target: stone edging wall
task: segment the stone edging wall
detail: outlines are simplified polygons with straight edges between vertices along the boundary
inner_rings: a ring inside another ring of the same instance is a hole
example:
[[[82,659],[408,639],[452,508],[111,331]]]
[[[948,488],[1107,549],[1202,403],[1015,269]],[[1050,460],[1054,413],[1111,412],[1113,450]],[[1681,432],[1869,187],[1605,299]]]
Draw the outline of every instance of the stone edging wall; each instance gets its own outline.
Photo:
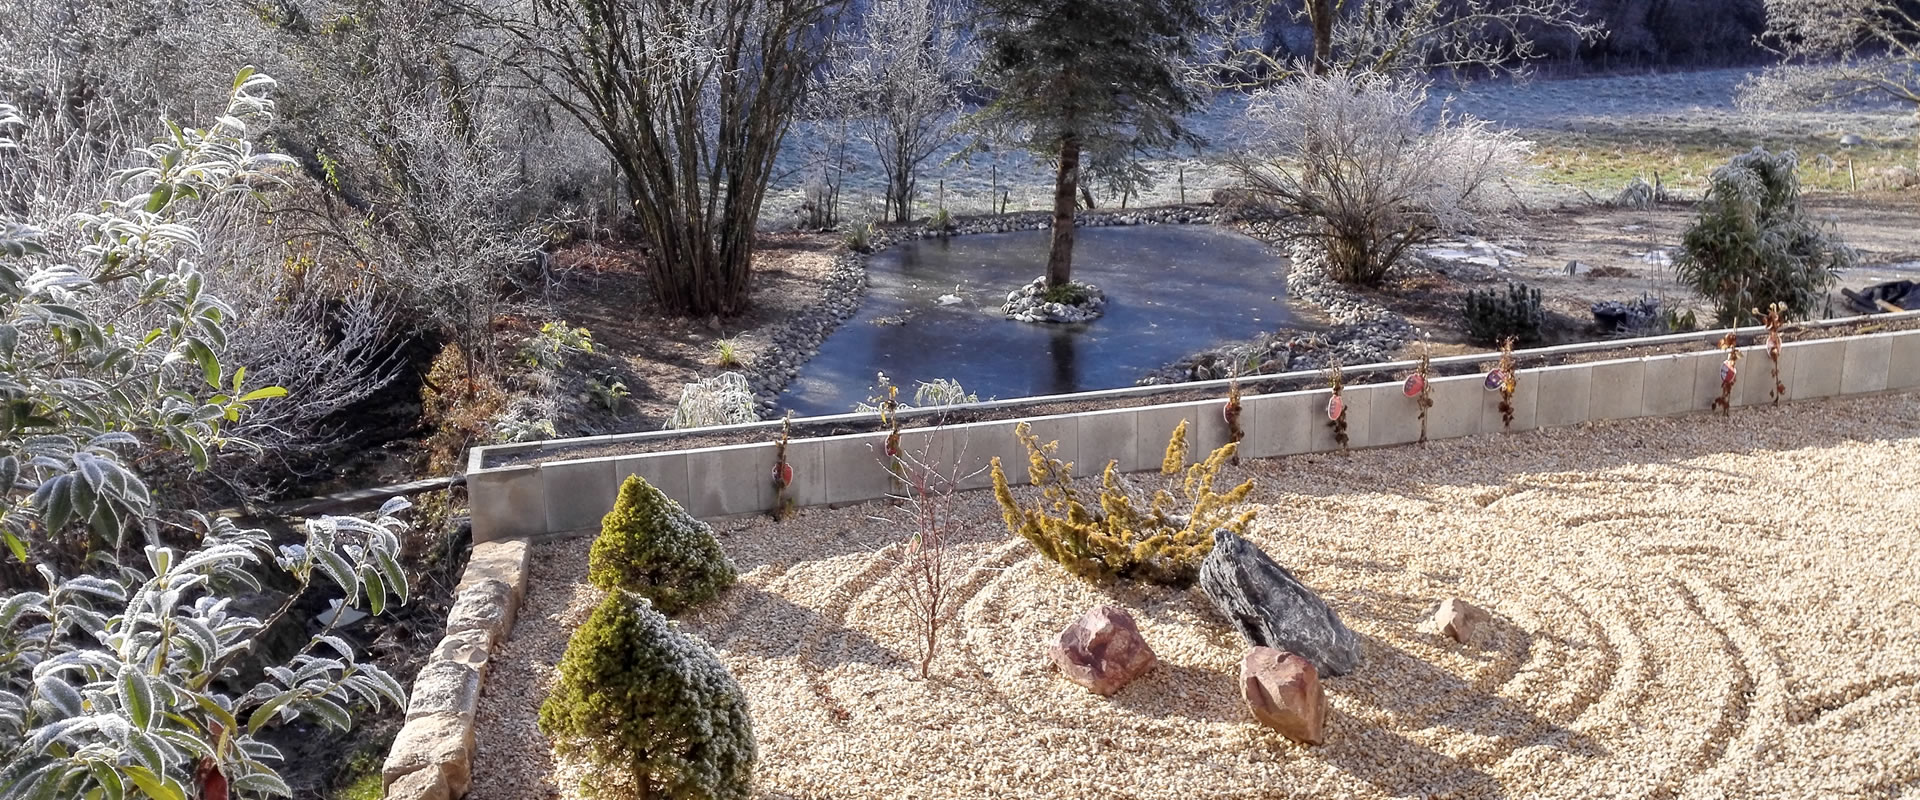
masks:
[[[760,443],[469,470],[468,483],[475,541],[592,531],[610,508],[621,480],[638,473],[701,518],[763,512],[773,509],[774,432]],[[1433,378],[1427,437],[1435,439],[1578,424],[1593,421],[1706,412],[1719,392],[1722,350],[1703,351],[1519,370],[1512,426],[1501,422],[1498,393],[1483,391],[1481,375]],[[1202,453],[1227,441],[1221,399],[1028,418],[1040,440],[1059,440],[1059,458],[1077,463],[1084,474],[1095,474],[1111,458],[1126,472],[1157,469],[1169,433],[1182,419],[1189,420],[1192,445]],[[1920,388],[1920,329],[1787,343],[1781,352],[1781,378],[1790,401]],[[878,457],[885,431],[792,441],[786,453],[794,474],[789,493],[799,506],[852,503],[885,497],[892,487]],[[1242,456],[1260,458],[1337,449],[1325,417],[1328,389],[1245,396],[1242,413]],[[1417,409],[1397,382],[1350,386],[1345,390],[1350,447],[1377,447],[1413,443],[1418,437]],[[1012,433],[1016,420],[903,430],[901,445],[911,453],[926,445],[937,460],[964,454],[966,473],[999,456],[1004,463],[1022,463],[1026,453]],[[1733,407],[1770,404],[1769,359],[1763,346],[1743,347]],[[988,480],[983,473],[961,488],[984,488]]]
[[[414,681],[405,721],[382,768],[385,797],[391,800],[452,800],[465,796],[471,784],[471,766],[476,747],[475,726],[478,699],[494,652],[507,641],[526,590],[529,556],[528,542],[522,538],[476,542],[456,592],[443,637]]]

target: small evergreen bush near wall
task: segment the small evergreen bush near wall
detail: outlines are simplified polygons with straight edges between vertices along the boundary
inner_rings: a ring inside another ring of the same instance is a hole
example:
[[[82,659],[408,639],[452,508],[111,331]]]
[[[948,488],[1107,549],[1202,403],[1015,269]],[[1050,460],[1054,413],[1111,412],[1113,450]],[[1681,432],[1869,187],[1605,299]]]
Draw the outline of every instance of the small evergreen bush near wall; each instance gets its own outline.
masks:
[[[1534,342],[1540,339],[1545,318],[1542,306],[1542,292],[1522,284],[1509,282],[1504,293],[1493,290],[1468,292],[1464,309],[1464,315],[1468,337],[1477,344],[1493,345],[1511,338],[1523,342]]]
[[[559,666],[559,681],[540,709],[539,726],[564,756],[582,758],[594,766],[595,777],[584,788],[593,796],[719,800],[749,797],[757,750],[744,691],[715,655],[701,640],[678,630],[642,597],[615,589],[572,637]]]
[[[1783,304],[1789,317],[1805,318],[1821,306],[1834,279],[1834,272],[1852,265],[1854,255],[1835,232],[1823,226],[1801,207],[1795,153],[1771,153],[1758,148],[1713,171],[1695,223],[1685,234],[1674,264],[1677,280],[1714,303],[1717,322],[1723,326],[1753,322],[1752,309],[1765,308],[1776,302]]]
[[[650,600],[661,612],[673,615],[711,600],[735,582],[736,572],[707,525],[692,516],[677,503],[636,475],[626,478],[613,509],[603,519],[602,532],[591,547],[588,578],[595,585],[606,589],[632,591]]]

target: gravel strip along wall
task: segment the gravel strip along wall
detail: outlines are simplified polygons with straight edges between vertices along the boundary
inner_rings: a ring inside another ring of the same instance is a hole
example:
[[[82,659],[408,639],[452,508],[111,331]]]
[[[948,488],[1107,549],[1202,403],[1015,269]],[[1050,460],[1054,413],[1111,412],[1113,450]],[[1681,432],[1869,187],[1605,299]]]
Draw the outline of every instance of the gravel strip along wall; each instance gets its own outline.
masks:
[[[455,595],[444,636],[415,680],[403,727],[396,738],[383,767],[384,796],[390,800],[450,800],[464,796],[470,788],[477,705],[493,653],[506,642],[525,594],[529,560],[529,543],[521,538],[476,543]]]
[[[483,469],[487,447],[471,453],[468,480],[476,541],[592,531],[610,508],[619,483],[629,474],[640,474],[700,518],[764,512],[774,508],[775,427],[763,443],[572,460]],[[1718,395],[1723,351],[1704,351],[1519,370],[1512,425],[1502,424],[1497,393],[1483,390],[1481,375],[1434,377],[1427,432],[1430,439],[1579,424],[1588,421],[1707,412]],[[1111,458],[1127,473],[1156,469],[1168,435],[1183,418],[1190,423],[1190,442],[1202,453],[1227,441],[1221,399],[1038,417],[1027,420],[1042,441],[1059,440],[1059,456],[1093,475]],[[1780,377],[1792,401],[1920,388],[1920,329],[1786,343],[1781,352]],[[891,487],[877,455],[887,434],[879,432],[791,441],[787,448],[792,498],[798,506],[851,503],[883,498]],[[1255,458],[1337,449],[1325,413],[1330,391],[1318,389],[1248,396],[1242,401],[1243,456]],[[1397,382],[1349,386],[1345,392],[1350,447],[1367,448],[1413,443],[1418,437],[1417,409]],[[1003,420],[903,431],[901,446],[914,453],[926,445],[937,460],[963,453],[968,473],[995,457],[1018,464],[1026,455],[1013,433],[1016,420]],[[1769,361],[1764,346],[1743,347],[1732,403],[1736,408],[1771,403]],[[1408,365],[1354,365],[1349,371],[1405,369]],[[982,474],[961,488],[984,488],[988,479]],[[1660,341],[1655,338],[1612,342],[1616,347]],[[1886,319],[1920,318],[1920,312],[1906,312]]]

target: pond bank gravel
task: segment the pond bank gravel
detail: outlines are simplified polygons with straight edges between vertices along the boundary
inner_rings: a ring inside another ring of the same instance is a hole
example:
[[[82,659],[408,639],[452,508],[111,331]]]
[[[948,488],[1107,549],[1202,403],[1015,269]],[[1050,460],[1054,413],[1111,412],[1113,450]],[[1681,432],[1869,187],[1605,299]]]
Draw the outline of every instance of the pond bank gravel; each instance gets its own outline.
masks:
[[[889,547],[904,539],[903,511],[879,504],[802,511],[790,521],[728,520],[715,527],[742,574],[741,584],[680,624],[711,642],[749,694],[760,750],[758,798],[1028,797],[1567,797],[1895,797],[1920,785],[1920,528],[1913,511],[1920,437],[1920,395],[1908,394],[1701,415],[1484,436],[1411,447],[1253,461],[1224,477],[1254,477],[1260,514],[1249,537],[1321,594],[1361,639],[1362,663],[1352,675],[1325,681],[1332,708],[1323,747],[1299,747],[1252,722],[1234,683],[1244,644],[1199,592],[1129,585],[1102,588],[1071,578],[1006,533],[989,492],[961,496],[961,611],[926,682],[898,597]],[[584,583],[587,538],[538,544],[526,604],[513,638],[497,657],[481,703],[473,798],[577,797],[586,770],[555,761],[534,720],[568,636],[599,599]],[[1131,612],[1162,663],[1113,698],[1100,698],[1058,676],[1046,661],[1046,639],[1099,602]],[[1458,644],[1421,625],[1447,596],[1462,597],[1493,614],[1477,647]]]

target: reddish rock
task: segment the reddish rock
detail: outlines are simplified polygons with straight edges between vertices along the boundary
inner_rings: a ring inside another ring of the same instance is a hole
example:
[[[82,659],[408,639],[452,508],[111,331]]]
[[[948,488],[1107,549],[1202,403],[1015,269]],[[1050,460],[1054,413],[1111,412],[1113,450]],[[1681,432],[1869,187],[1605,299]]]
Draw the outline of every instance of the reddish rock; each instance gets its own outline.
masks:
[[[1312,745],[1323,744],[1327,702],[1317,671],[1311,662],[1301,656],[1267,647],[1254,647],[1243,660],[1241,666],[1241,687],[1243,696],[1255,718],[1262,724],[1297,742]]]
[[[1433,619],[1436,630],[1462,643],[1471,643],[1476,639],[1482,626],[1491,621],[1491,614],[1459,598],[1449,598],[1440,605]]]
[[[1102,605],[1092,609],[1060,633],[1051,647],[1050,656],[1066,677],[1100,695],[1110,696],[1152,668],[1158,660],[1128,613],[1113,606]]]

